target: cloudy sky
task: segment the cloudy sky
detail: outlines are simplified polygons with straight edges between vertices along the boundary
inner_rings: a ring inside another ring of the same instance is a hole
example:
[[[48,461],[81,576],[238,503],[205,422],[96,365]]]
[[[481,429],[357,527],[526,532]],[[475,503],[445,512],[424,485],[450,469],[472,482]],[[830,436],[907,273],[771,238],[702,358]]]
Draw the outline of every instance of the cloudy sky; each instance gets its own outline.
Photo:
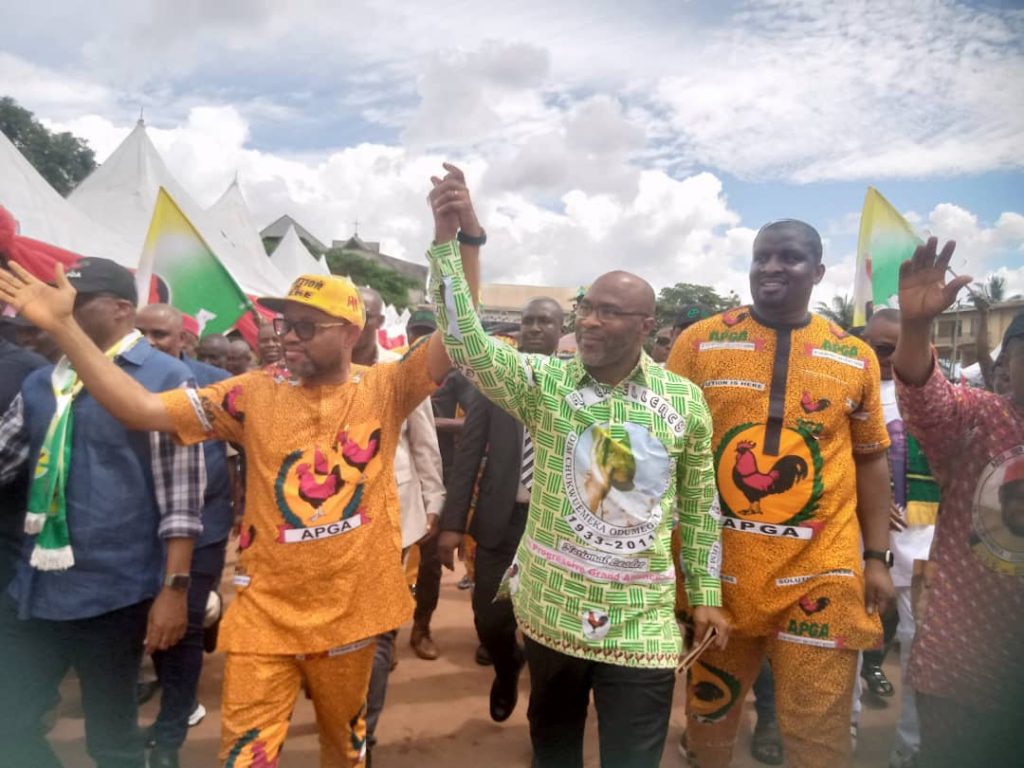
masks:
[[[0,0],[0,17],[18,21],[0,26],[0,94],[11,95],[49,125],[85,137],[102,161],[128,133],[143,107],[150,135],[181,182],[205,205],[216,199],[237,172],[259,225],[289,212],[323,240],[348,237],[357,218],[361,237],[379,240],[391,254],[418,261],[432,233],[425,195],[442,158],[466,167],[489,239],[485,280],[578,286],[606,269],[626,266],[660,286],[688,280],[747,295],[745,274],[753,232],[768,219],[797,216],[816,225],[826,239],[827,277],[816,298],[850,291],[859,211],[867,185],[876,185],[921,231],[958,239],[957,271],[1006,275],[1013,292],[1024,292],[1024,17],[1019,2],[752,0],[748,2],[653,0],[400,1],[258,0],[45,0],[35,3]]]

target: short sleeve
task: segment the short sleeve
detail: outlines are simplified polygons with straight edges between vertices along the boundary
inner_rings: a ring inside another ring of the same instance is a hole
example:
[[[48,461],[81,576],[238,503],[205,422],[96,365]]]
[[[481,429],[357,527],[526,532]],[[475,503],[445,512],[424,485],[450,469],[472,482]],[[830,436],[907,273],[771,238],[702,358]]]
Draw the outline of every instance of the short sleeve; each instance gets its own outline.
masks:
[[[203,388],[182,388],[160,393],[160,397],[174,425],[174,435],[180,443],[191,444],[213,439],[229,441],[240,444],[244,441],[245,405],[247,392],[256,385],[260,372],[252,372],[224,380]]]
[[[693,341],[696,335],[693,325],[678,336],[672,348],[666,364],[666,369],[689,380],[694,381],[694,365],[695,347]]]
[[[890,442],[881,401],[881,377],[876,355],[868,348],[865,357],[866,362],[862,378],[862,396],[859,404],[850,416],[852,448],[854,453],[863,455],[876,453],[889,448]]]

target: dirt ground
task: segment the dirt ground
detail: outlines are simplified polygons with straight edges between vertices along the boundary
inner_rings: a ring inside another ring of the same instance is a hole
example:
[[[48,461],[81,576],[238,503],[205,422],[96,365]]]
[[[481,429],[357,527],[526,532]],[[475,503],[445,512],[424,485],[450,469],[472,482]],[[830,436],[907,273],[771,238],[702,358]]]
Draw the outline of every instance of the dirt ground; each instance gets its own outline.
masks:
[[[488,717],[488,694],[493,672],[474,663],[475,641],[469,593],[455,588],[461,573],[444,575],[439,608],[433,620],[433,635],[443,655],[433,663],[416,658],[408,645],[408,627],[402,629],[397,646],[399,664],[391,676],[387,704],[378,727],[379,744],[373,755],[377,768],[431,768],[435,766],[462,766],[466,768],[514,768],[529,766],[531,755],[526,715],[529,681],[525,669],[520,684],[520,700],[514,715],[504,724],[493,723]],[[190,731],[180,762],[187,768],[215,767],[219,736],[219,698],[223,669],[222,655],[207,655],[199,696],[209,713],[202,723]],[[894,652],[886,662],[887,673],[897,688],[897,696],[887,701],[865,701],[855,767],[864,768],[885,767],[898,713],[898,668]],[[50,737],[67,768],[85,768],[93,764],[86,756],[77,682],[69,678],[62,687],[62,715]],[[300,697],[280,764],[281,768],[313,768],[319,765],[315,718],[311,703]],[[669,736],[661,764],[665,768],[678,768],[684,764],[677,751],[678,738],[684,726],[683,685],[677,686]],[[761,766],[749,756],[749,734],[753,724],[753,709],[748,703],[747,725],[742,729],[734,763],[737,768]],[[599,766],[595,718],[591,709],[585,751],[587,768]],[[143,706],[140,721],[147,725],[155,718],[159,697]]]

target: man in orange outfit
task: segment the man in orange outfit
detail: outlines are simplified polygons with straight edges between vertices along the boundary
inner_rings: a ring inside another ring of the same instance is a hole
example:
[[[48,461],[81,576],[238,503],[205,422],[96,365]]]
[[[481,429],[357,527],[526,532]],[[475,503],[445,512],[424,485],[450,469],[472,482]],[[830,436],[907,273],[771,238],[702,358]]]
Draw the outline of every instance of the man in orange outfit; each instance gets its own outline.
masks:
[[[61,272],[53,289],[15,265],[13,273],[0,271],[0,297],[53,336],[68,355],[90,394],[128,428],[169,432],[188,444],[215,437],[243,445],[248,459],[247,498],[235,584],[239,594],[227,611],[220,634],[220,648],[227,652],[222,708],[221,760],[230,768],[276,765],[303,679],[313,700],[320,730],[322,767],[360,765],[365,753],[362,717],[377,635],[405,623],[413,612],[401,565],[401,540],[393,462],[401,424],[452,367],[439,337],[428,338],[398,362],[355,372],[350,356],[365,319],[358,291],[345,277],[299,276],[286,297],[261,302],[282,314],[275,322],[291,377],[271,369],[253,371],[198,390],[180,389],[156,394],[145,390],[110,362],[71,317],[75,293]],[[449,165],[446,179],[432,179],[435,219],[469,221],[463,207],[473,212],[461,172]],[[462,247],[474,295],[478,284],[477,247]]]
[[[823,318],[808,313],[811,291],[824,274],[819,233],[803,222],[785,220],[763,226],[754,241],[750,278],[753,306],[732,309],[691,326],[677,339],[666,367],[700,385],[713,416],[716,478],[723,517],[723,604],[734,620],[732,638],[726,650],[710,649],[691,670],[688,688],[689,724],[685,743],[694,763],[704,768],[729,766],[744,698],[767,655],[775,677],[778,717],[787,763],[793,768],[846,765],[850,755],[849,722],[858,650],[875,647],[882,639],[878,615],[895,595],[889,570],[889,471],[886,454],[889,442],[881,407],[878,363],[870,347]]]

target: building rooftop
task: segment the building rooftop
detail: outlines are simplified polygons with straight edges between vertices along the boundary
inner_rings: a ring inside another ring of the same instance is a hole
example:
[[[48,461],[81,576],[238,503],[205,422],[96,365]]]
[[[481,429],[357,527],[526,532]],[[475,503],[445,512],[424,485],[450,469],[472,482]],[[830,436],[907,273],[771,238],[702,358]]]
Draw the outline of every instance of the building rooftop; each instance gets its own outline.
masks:
[[[321,252],[326,251],[328,247],[289,215],[283,215],[260,231],[260,237],[264,239],[282,239],[290,226],[293,226],[300,239],[308,245],[316,248]]]

